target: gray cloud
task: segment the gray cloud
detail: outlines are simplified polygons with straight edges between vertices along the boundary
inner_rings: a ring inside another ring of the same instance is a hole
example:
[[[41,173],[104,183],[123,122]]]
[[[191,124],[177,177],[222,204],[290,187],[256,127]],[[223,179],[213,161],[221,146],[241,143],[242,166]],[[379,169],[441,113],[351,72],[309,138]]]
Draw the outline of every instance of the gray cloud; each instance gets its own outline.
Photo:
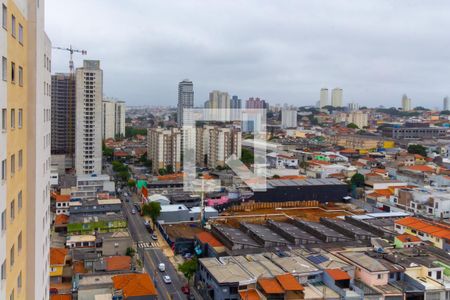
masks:
[[[177,82],[186,77],[194,81],[196,105],[202,105],[211,89],[222,89],[241,97],[260,96],[274,103],[289,103],[297,105],[310,105],[318,101],[320,87],[343,87],[345,102],[356,101],[364,105],[399,105],[402,93],[406,93],[413,99],[413,105],[441,106],[441,99],[450,92],[449,80],[450,70],[450,40],[448,36],[450,2],[446,1],[393,0],[316,0],[312,1],[288,0],[279,1],[267,0],[224,1],[216,0],[129,0],[125,1],[109,0],[46,0],[46,30],[55,46],[73,46],[88,49],[88,58],[101,59],[105,77],[105,94],[122,98],[131,105],[146,104],[176,104]],[[54,71],[67,71],[68,56],[65,52],[53,51]],[[77,55],[76,64],[81,64],[81,57]]]

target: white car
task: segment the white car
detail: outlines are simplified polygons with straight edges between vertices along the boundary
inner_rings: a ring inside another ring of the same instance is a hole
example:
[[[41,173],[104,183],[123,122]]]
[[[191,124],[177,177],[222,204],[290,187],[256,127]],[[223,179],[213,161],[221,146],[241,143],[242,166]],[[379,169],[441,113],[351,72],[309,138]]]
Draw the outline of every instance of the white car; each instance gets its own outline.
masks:
[[[131,213],[134,214],[136,214],[136,210],[134,209],[132,209]]]
[[[158,265],[158,269],[162,272],[164,272],[166,268],[165,269],[165,264],[164,263],[161,263]]]
[[[164,275],[166,276],[163,276],[163,280],[166,284],[170,284],[172,282],[170,277],[168,275]]]

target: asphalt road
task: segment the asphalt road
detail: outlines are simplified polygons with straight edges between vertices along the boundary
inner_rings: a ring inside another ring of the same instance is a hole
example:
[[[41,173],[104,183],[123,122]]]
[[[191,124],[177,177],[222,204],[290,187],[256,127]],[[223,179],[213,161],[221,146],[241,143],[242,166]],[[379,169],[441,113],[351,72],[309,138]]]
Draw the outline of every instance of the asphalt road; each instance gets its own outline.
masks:
[[[144,248],[138,247],[138,251],[143,261],[146,272],[153,278],[159,294],[159,299],[166,299],[168,300],[175,299],[179,300],[187,298],[181,291],[181,287],[185,284],[184,283],[171,263],[159,248],[155,247]],[[154,243],[144,224],[143,218],[138,214],[132,214],[133,205],[131,201],[129,202],[124,202],[125,213],[128,219],[128,224],[129,230],[133,239],[136,244],[146,243],[150,244]],[[171,284],[165,284],[162,277],[165,275],[169,275],[172,281]],[[159,272],[158,267],[159,263],[164,263],[166,268],[166,272]]]

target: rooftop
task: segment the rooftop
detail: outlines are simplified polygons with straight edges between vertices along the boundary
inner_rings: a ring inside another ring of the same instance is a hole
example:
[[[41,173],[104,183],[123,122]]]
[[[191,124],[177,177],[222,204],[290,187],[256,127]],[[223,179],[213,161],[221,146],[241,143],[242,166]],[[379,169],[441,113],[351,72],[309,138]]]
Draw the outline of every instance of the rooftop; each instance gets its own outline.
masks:
[[[340,256],[341,255],[349,260],[353,263],[371,272],[387,272],[388,270],[384,265],[377,260],[369,256],[362,252],[340,252]]]
[[[50,248],[50,265],[65,265],[66,261],[66,257],[68,254],[68,249],[66,248]]]
[[[126,299],[128,297],[132,297],[147,296],[152,295],[156,296],[157,292],[152,280],[148,274],[126,274],[122,275],[119,275],[112,277],[113,285],[116,290],[122,290],[123,295]]]
[[[243,222],[242,221],[241,226],[242,226],[263,240],[266,241],[285,244],[289,244],[291,243],[278,234],[267,227],[262,225]]]

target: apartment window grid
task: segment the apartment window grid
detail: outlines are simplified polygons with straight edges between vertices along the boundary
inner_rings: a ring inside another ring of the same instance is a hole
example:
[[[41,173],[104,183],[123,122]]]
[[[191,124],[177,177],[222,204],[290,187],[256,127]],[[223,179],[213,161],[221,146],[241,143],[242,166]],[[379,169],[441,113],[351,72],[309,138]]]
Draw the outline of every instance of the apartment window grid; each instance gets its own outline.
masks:
[[[14,129],[15,127],[15,109],[11,109],[10,113],[11,115],[10,120],[11,124],[9,125],[11,125],[11,129]]]
[[[10,161],[10,167],[11,177],[14,176],[15,172],[15,154],[13,154],[12,156],[11,154]]]
[[[2,5],[2,26],[6,31],[7,29],[7,8],[3,3]]]
[[[23,29],[23,25],[19,23],[18,30],[18,40],[21,45],[23,45],[24,34]]]
[[[7,161],[5,158],[2,162],[1,171],[2,172],[1,175],[1,179],[2,181],[6,181],[7,177]]]
[[[18,112],[18,128],[21,129],[23,125],[23,109],[19,109]]]
[[[2,231],[5,231],[7,227],[6,214],[6,209],[2,212],[1,217],[1,227]]]
[[[23,149],[19,150],[18,155],[18,170],[21,170],[23,166],[23,150],[21,150]]]
[[[23,67],[19,66],[18,69],[18,74],[19,80],[18,78],[19,84],[19,86],[23,86]]]
[[[17,199],[18,197],[18,208],[19,210],[22,209],[23,203],[23,195],[22,191],[19,191],[18,195]]]
[[[3,81],[7,81],[7,59],[4,57],[2,57],[2,79]]]
[[[11,62],[11,81],[14,85],[16,77],[15,76],[15,63],[13,62]]]
[[[11,222],[13,222],[15,218],[15,200],[13,199],[10,204],[10,218]]]
[[[11,33],[14,38],[16,37],[16,17],[13,15],[11,15]]]
[[[5,131],[7,130],[7,109],[2,109],[2,130]]]

